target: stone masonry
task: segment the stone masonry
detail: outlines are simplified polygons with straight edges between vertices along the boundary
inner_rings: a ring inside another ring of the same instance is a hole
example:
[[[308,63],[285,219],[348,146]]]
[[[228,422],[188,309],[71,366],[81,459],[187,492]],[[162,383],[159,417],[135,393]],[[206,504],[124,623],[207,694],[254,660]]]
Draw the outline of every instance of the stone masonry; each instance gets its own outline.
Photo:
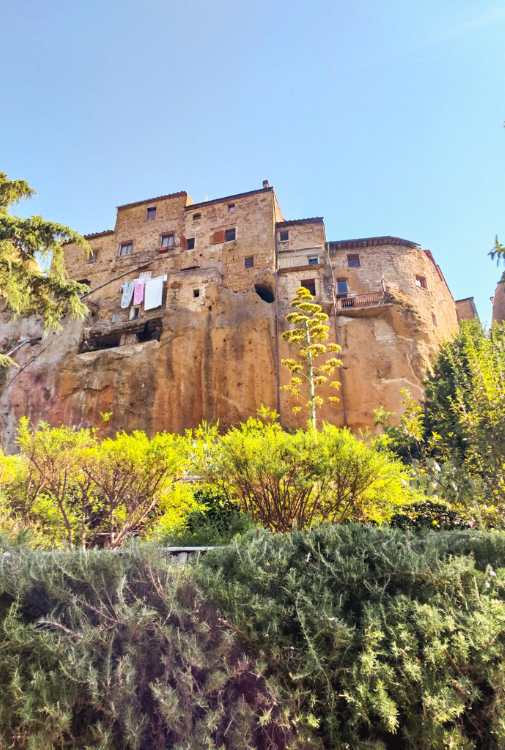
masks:
[[[4,374],[0,389],[0,418],[4,447],[12,449],[17,420],[23,415],[57,424],[91,425],[100,423],[100,413],[112,412],[108,430],[180,431],[206,420],[227,426],[256,413],[261,404],[276,409],[286,427],[304,423],[303,415],[293,416],[290,400],[280,388],[289,377],[279,361],[290,352],[281,337],[290,300],[301,283],[309,288],[330,316],[332,338],[342,345],[340,404],[324,406],[322,418],[355,429],[373,426],[373,410],[380,405],[395,413],[401,408],[401,388],[408,388],[416,398],[422,396],[422,381],[441,343],[455,334],[458,328],[457,306],[432,254],[413,242],[392,236],[327,242],[323,218],[284,220],[272,187],[266,181],[260,189],[194,204],[185,191],[119,206],[114,229],[87,235],[94,254],[89,259],[72,244],[66,247],[66,262],[70,275],[89,284],[89,317],[83,322],[69,322],[61,332],[38,339],[41,324],[33,318],[3,323],[0,328],[0,348],[27,335],[33,344],[22,347],[16,356],[19,366]],[[121,285],[140,277],[165,276],[162,306],[145,312],[143,305],[120,309]]]

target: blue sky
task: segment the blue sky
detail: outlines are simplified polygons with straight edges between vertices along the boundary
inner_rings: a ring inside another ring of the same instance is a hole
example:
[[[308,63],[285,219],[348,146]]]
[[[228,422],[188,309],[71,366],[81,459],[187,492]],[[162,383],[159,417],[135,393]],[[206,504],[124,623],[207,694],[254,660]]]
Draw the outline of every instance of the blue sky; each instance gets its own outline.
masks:
[[[474,0],[325,0],[300,1],[189,0],[183,3],[157,1],[26,2],[3,4],[0,34],[3,73],[0,124],[0,169],[29,180],[39,193],[18,213],[39,213],[87,232],[112,227],[117,204],[184,189],[197,201],[259,187],[264,177],[274,184],[286,218],[324,215],[329,240],[391,233],[416,241],[432,250],[457,298],[474,295],[483,321],[490,320],[490,300],[499,272],[486,256],[496,233],[505,239],[503,160],[505,145],[505,3]]]

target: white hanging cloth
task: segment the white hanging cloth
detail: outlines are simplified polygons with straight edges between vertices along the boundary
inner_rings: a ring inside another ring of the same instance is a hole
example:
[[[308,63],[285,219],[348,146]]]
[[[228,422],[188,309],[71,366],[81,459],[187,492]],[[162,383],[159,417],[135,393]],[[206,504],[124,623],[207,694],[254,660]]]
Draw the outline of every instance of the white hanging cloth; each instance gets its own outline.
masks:
[[[167,277],[166,275],[147,279],[145,280],[144,299],[144,310],[154,309],[162,305],[163,293],[163,284]]]

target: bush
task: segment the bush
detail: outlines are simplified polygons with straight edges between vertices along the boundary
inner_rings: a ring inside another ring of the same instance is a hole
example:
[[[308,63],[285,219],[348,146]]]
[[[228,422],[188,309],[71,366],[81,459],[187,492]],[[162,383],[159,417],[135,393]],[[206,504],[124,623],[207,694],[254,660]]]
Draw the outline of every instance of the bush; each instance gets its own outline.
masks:
[[[290,433],[282,429],[278,422],[261,419],[249,419],[221,436],[211,433],[197,463],[197,472],[221,494],[233,501],[257,523],[273,531],[284,532],[326,521],[340,523],[348,520],[381,522],[390,518],[397,506],[408,502],[411,497],[408,474],[402,464],[385,451],[379,451],[371,444],[357,438],[348,430],[325,424],[320,431],[309,429]]]
[[[206,556],[198,573],[200,582],[229,622],[240,632],[249,653],[268,666],[266,676],[307,727],[316,727],[324,747],[335,749],[452,748],[495,750],[505,747],[505,721],[502,708],[505,698],[505,535],[497,532],[428,532],[421,535],[393,529],[358,526],[353,524],[275,536],[264,532]]]
[[[106,551],[51,553],[10,550],[0,556],[0,626],[3,634],[0,655],[0,748],[22,750],[93,748],[104,750],[237,750],[301,747],[294,739],[288,714],[264,679],[261,666],[245,656],[229,626],[192,583],[190,572],[172,566],[154,549],[115,553]]]

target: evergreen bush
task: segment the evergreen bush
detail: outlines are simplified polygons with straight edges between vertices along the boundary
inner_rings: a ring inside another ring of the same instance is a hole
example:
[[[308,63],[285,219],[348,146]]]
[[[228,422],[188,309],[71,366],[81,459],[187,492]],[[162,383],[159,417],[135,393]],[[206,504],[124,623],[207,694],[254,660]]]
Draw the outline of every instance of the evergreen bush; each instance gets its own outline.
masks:
[[[410,748],[417,750],[440,748],[495,750],[505,747],[505,540],[504,533],[466,531],[413,533],[402,530],[350,524],[279,535],[263,532],[206,556],[198,572],[200,583],[240,634],[250,654],[268,666],[266,675],[278,693],[292,704],[301,723],[316,728],[325,748],[344,750]]]

